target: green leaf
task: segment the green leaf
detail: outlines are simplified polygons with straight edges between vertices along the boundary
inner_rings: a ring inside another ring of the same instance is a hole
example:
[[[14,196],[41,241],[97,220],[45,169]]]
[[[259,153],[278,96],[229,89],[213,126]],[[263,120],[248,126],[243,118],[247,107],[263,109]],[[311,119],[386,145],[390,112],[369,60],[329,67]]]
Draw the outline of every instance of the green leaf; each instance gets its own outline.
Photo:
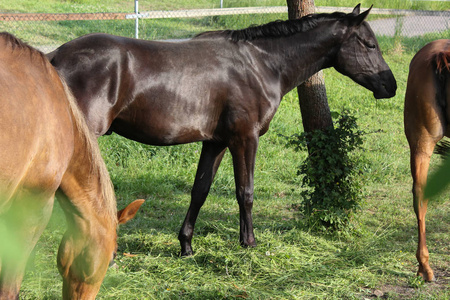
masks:
[[[429,177],[425,190],[424,197],[430,199],[437,196],[439,194],[449,185],[450,181],[450,158],[446,158],[440,167]]]

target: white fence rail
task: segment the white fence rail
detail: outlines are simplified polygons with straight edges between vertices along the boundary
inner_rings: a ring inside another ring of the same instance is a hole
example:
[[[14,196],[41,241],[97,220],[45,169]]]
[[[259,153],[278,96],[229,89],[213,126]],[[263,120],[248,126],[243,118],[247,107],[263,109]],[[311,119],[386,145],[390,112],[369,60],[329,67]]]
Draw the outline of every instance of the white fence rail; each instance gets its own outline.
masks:
[[[63,31],[68,36],[74,37],[94,31],[139,37],[139,29],[144,30],[147,34],[146,38],[162,39],[167,38],[187,38],[198,32],[186,30],[185,25],[192,24],[187,19],[198,19],[211,17],[264,14],[281,14],[287,17],[287,6],[248,7],[157,11],[148,11],[140,12],[137,0],[134,13],[121,12],[115,13],[104,13],[100,12],[92,13],[61,13],[57,14],[47,13],[0,13],[0,31],[8,31],[24,39],[31,44],[47,51],[67,40],[58,37]],[[450,10],[438,11],[425,11],[372,8],[371,15],[382,16],[377,20],[370,21],[371,27],[377,35],[391,36],[395,35],[412,37],[430,33],[450,31]],[[316,7],[316,13],[329,13],[337,11],[346,12],[351,12],[353,8],[349,7]],[[77,29],[72,29],[71,21],[78,22]],[[134,19],[134,27],[129,26]],[[165,21],[161,24],[161,19],[169,19]],[[85,28],[89,28],[90,32],[85,32]],[[179,18],[179,23],[173,21]],[[183,33],[179,36],[177,32]],[[161,26],[166,28],[161,30]]]
[[[372,28],[377,35],[392,36],[396,34],[404,36],[412,37],[434,32],[441,32],[450,29],[450,11],[426,11],[410,10],[388,9],[372,8],[371,14],[376,15],[390,16],[391,18],[370,22]],[[153,19],[176,18],[194,18],[216,16],[269,13],[287,13],[287,6],[268,6],[266,7],[250,7],[228,8],[206,9],[177,10],[169,11],[150,11],[128,15],[125,17],[128,19],[136,19],[136,28],[138,27],[138,19]],[[337,11],[350,12],[354,9],[350,7],[316,7],[316,13],[331,13]],[[137,28],[135,38],[139,38]]]
[[[267,6],[265,7],[249,7],[227,8],[203,9],[175,10],[140,12],[139,18],[151,19],[172,18],[188,18],[214,16],[232,15],[249,14],[272,13],[287,13],[288,11],[287,6]],[[371,14],[384,15],[395,15],[406,16],[417,15],[440,16],[445,16],[450,17],[450,11],[432,11],[410,10],[372,8]],[[332,7],[328,6],[326,7],[318,6],[316,9],[316,13],[331,13],[337,11],[350,13],[354,8],[349,7]],[[127,15],[127,19],[132,19],[136,18],[136,14]]]

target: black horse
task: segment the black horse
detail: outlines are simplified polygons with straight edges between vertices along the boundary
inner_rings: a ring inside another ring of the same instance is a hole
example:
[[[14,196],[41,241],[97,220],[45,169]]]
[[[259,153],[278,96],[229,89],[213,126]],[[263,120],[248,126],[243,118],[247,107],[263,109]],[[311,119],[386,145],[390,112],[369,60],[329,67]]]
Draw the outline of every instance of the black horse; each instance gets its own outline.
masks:
[[[203,141],[203,147],[191,195],[191,203],[178,237],[181,242],[181,255],[192,254],[191,242],[196,218],[208,194],[212,182],[226,149],[231,151],[235,175],[236,195],[240,210],[240,241],[243,246],[255,246],[252,217],[254,182],[254,167],[259,138],[266,132],[283,96],[319,70],[332,67],[373,92],[376,99],[394,97],[396,90],[396,81],[388,66],[383,59],[376,38],[365,19],[371,9],[361,13],[359,5],[350,13],[315,14],[291,21],[278,21],[241,30],[228,30],[202,33],[190,40],[182,42],[147,41],[102,34],[90,34],[66,43],[47,56],[71,88],[92,131],[98,136],[113,132],[142,143],[154,145],[170,145]]]

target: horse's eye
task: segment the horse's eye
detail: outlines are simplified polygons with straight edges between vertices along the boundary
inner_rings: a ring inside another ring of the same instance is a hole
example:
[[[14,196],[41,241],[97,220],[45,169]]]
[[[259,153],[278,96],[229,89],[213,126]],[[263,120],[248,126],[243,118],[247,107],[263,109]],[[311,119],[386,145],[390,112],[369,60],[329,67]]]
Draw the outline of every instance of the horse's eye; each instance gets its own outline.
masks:
[[[376,47],[376,45],[370,42],[366,42],[365,44],[368,48],[373,49],[377,48]]]
[[[376,44],[374,42],[366,40],[361,37],[358,37],[358,39],[362,45],[363,44],[366,47],[370,49],[376,49]]]
[[[114,251],[111,259],[109,265],[109,267],[113,267],[111,266],[115,265],[115,259],[117,255],[117,253],[118,252]]]
[[[376,44],[371,41],[363,40],[361,40],[364,45],[368,48],[370,49],[374,49],[376,48]]]

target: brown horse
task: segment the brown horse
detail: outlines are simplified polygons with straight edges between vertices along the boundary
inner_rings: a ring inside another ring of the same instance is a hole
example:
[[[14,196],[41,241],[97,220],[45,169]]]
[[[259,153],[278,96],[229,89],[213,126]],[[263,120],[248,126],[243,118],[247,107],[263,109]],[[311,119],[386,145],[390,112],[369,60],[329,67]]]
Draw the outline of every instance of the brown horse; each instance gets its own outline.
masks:
[[[445,136],[450,137],[450,39],[443,39],[431,42],[421,49],[411,61],[405,98],[404,117],[405,132],[410,148],[410,156],[411,172],[413,180],[413,188],[414,208],[418,223],[418,246],[416,256],[419,263],[418,274],[428,281],[436,280],[429,264],[429,254],[426,244],[425,218],[428,200],[424,198],[423,193],[426,182],[431,156],[437,142]]]
[[[319,70],[332,67],[372,91],[376,98],[387,98],[395,96],[396,84],[394,76],[382,57],[380,49],[374,34],[365,20],[370,10],[360,13],[359,5],[349,14],[339,13],[310,15],[298,20],[273,22],[240,30],[229,30],[203,33],[190,40],[181,42],[162,42],[138,40],[104,34],[87,35],[66,43],[47,56],[67,82],[87,120],[89,128],[98,136],[113,132],[142,143],[154,145],[170,145],[202,141],[203,146],[195,180],[191,193],[191,203],[178,237],[180,241],[182,255],[192,254],[191,242],[195,223],[201,207],[204,203],[217,170],[227,148],[231,151],[235,177],[236,195],[240,211],[240,243],[245,246],[255,246],[252,217],[255,158],[260,136],[266,132],[283,96]]]
[[[52,211],[55,193],[58,189],[58,200],[65,213],[68,227],[60,246],[58,254],[58,267],[63,279],[63,299],[94,299],[100,287],[116,248],[116,224],[125,222],[133,217],[144,200],[137,200],[118,213],[113,188],[96,142],[91,136],[83,117],[66,86],[43,54],[23,43],[10,34],[0,32],[0,218],[0,299],[17,299],[27,259],[48,222]]]

